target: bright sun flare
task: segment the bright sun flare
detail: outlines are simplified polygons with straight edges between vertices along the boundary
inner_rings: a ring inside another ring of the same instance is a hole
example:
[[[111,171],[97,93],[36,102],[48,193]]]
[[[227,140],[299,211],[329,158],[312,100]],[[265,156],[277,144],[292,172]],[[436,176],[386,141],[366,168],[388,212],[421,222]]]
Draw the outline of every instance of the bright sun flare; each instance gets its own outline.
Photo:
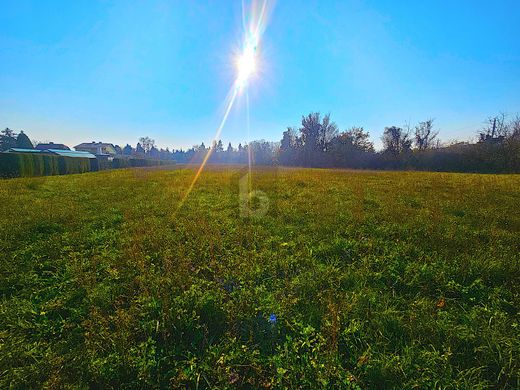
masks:
[[[252,40],[246,44],[242,55],[238,57],[237,64],[237,69],[238,73],[237,78],[237,84],[241,87],[245,85],[249,79],[254,73],[256,69],[256,45],[255,40]]]

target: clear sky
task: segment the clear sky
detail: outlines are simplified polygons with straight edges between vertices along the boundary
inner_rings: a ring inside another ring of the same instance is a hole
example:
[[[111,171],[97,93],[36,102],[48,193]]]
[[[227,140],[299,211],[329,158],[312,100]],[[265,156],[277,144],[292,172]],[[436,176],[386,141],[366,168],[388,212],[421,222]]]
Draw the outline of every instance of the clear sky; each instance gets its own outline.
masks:
[[[377,143],[385,126],[400,125],[433,117],[443,140],[472,138],[487,116],[503,111],[512,114],[520,112],[520,0],[481,1],[477,0],[389,1],[278,0],[272,7],[259,50],[259,70],[249,86],[251,138],[278,141],[286,127],[298,124],[302,115],[312,111],[329,112],[342,130],[354,125],[363,126]],[[224,110],[224,102],[235,76],[234,57],[242,42],[242,6],[239,0],[189,1],[0,0],[0,127],[24,130],[32,139],[75,144],[92,140],[135,145],[139,136],[150,136],[162,147],[184,147],[212,139]],[[220,138],[235,143],[247,140],[245,107],[243,94],[233,109]]]

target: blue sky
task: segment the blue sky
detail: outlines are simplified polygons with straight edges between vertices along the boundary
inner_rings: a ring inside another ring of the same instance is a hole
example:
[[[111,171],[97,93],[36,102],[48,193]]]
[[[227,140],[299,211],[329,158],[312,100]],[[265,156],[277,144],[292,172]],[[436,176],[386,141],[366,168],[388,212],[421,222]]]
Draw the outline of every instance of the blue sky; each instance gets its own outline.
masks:
[[[272,7],[259,50],[259,70],[249,86],[251,139],[279,140],[285,127],[299,124],[301,115],[313,111],[329,112],[342,130],[354,125],[366,127],[377,144],[385,126],[400,125],[433,117],[443,140],[472,138],[487,116],[502,111],[511,114],[520,112],[520,1],[344,1],[278,0]],[[24,130],[32,139],[74,144],[96,140],[121,144],[135,144],[139,136],[150,136],[162,147],[186,147],[212,138],[225,108],[224,102],[235,77],[233,57],[242,42],[241,1],[48,1],[2,0],[0,7],[0,127]],[[234,107],[220,138],[235,144],[247,140],[245,99],[242,94]]]

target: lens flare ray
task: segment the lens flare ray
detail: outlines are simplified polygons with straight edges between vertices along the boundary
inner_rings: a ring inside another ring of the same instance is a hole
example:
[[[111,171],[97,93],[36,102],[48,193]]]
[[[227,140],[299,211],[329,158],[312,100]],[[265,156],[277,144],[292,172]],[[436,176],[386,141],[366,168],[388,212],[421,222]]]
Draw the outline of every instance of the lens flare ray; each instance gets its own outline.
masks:
[[[196,173],[186,193],[177,208],[181,208],[185,202],[187,198],[191,192],[204,168],[211,155],[213,150],[213,145],[206,153],[203,160]],[[214,140],[218,139],[226,122],[230,112],[234,104],[238,91],[235,87],[232,93],[231,97],[226,109],[223,117],[215,135]]]
[[[267,5],[267,0],[263,0],[258,15],[254,12],[260,7],[251,7],[251,14],[249,28],[246,27],[246,8],[244,2],[242,2],[242,21],[244,29],[244,39],[242,52],[236,60],[237,74],[233,84],[228,95],[229,99],[220,123],[211,142],[211,147],[206,153],[186,192],[178,205],[177,210],[182,208],[193,189],[213,152],[214,148],[214,143],[219,139],[231,111],[238,95],[247,87],[248,83],[257,69],[257,50],[261,35],[265,28],[265,24]],[[249,145],[249,120],[249,99],[246,93],[247,105],[248,157],[249,163],[249,170],[251,170],[251,153]],[[255,1],[252,5],[258,5]]]

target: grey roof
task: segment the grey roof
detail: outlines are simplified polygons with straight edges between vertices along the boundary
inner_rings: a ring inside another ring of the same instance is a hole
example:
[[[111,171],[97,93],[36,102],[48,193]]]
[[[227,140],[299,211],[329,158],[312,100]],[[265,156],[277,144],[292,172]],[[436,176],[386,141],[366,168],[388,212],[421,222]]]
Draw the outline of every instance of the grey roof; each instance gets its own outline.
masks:
[[[50,152],[50,153],[66,157],[80,157],[85,158],[94,159],[97,157],[89,152],[81,151],[62,150],[60,149],[48,149],[44,152]]]
[[[110,146],[114,148],[114,145],[111,143],[96,142],[92,142],[90,143],[82,143],[78,145],[77,145],[73,148],[84,147],[90,147],[95,146],[93,147],[104,146]]]
[[[77,157],[85,158],[94,159],[97,157],[89,152],[81,151],[76,151],[57,149],[49,149],[43,150],[31,149],[15,148],[11,148],[6,152],[11,153],[21,153],[52,154],[67,157],[72,157],[79,158]]]
[[[35,148],[41,150],[54,149],[69,150],[71,149],[67,146],[63,144],[56,144],[52,142],[48,143],[42,143],[38,144]]]

